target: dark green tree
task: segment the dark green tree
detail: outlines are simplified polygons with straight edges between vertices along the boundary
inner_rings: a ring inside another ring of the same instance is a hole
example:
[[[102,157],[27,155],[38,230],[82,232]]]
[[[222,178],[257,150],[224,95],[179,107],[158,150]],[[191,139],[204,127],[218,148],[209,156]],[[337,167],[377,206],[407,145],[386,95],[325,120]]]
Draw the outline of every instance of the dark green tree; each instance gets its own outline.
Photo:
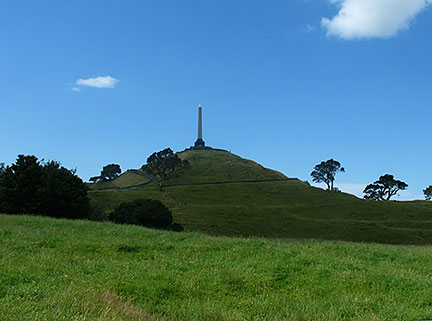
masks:
[[[5,168],[4,172],[0,177],[0,212],[18,214],[22,213],[41,214],[42,202],[43,202],[41,192],[44,186],[44,177],[43,168],[35,156],[29,156],[19,155],[15,163]]]
[[[147,160],[147,164],[143,165],[142,168],[144,171],[152,175],[159,176],[162,180],[168,175],[178,169],[184,168],[188,164],[187,160],[183,161],[169,148],[162,150],[163,151],[156,152],[149,156]]]
[[[121,174],[121,170],[120,165],[116,164],[111,164],[104,166],[102,172],[101,170],[101,175],[102,179],[108,180],[108,181],[112,180],[117,177]]]
[[[60,163],[52,161],[47,163],[41,162],[34,156],[29,156],[19,155],[16,162],[10,166],[6,167],[4,171],[0,176],[0,212],[12,214],[32,214],[56,217],[77,218],[87,218],[89,207],[89,200],[87,196],[87,187],[81,179],[75,175],[76,173],[61,166]]]
[[[382,201],[383,200],[389,200],[401,190],[405,190],[409,185],[404,182],[399,180],[395,180],[393,175],[386,174],[379,177],[379,179],[372,184],[367,185],[363,192],[365,194],[364,198],[367,199]]]
[[[432,198],[432,185],[431,185],[428,187],[424,190],[423,190],[425,197],[426,200],[431,200]]]
[[[139,225],[151,228],[169,229],[173,221],[171,212],[164,204],[157,200],[145,199],[147,200],[137,200],[130,202],[121,203],[110,215],[109,219],[115,223]]]
[[[87,217],[89,210],[89,199],[87,195],[88,188],[82,180],[77,176],[75,170],[69,170],[61,166],[60,162],[51,161],[43,165],[43,169],[45,182],[42,192],[44,201],[42,210],[42,214],[53,217],[63,217],[75,219]]]
[[[314,167],[314,169],[311,174],[313,178],[313,182],[321,183],[322,182],[327,185],[327,190],[334,191],[334,185],[335,175],[339,172],[345,172],[345,169],[341,166],[340,162],[330,159],[322,162]]]
[[[3,172],[4,174],[5,168],[5,164],[4,163],[0,163],[0,176]]]
[[[102,179],[102,177],[100,176],[93,176],[95,177],[91,177],[89,180],[90,182],[95,183],[96,183]]]

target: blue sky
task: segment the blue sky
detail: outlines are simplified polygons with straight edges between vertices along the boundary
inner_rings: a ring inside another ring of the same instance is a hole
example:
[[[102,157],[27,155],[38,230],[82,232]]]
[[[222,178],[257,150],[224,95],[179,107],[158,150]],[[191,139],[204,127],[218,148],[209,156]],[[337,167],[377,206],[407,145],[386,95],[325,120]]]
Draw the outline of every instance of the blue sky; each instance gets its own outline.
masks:
[[[12,163],[18,154],[34,154],[40,158],[59,160],[68,168],[76,168],[83,180],[95,175],[108,163],[119,163],[123,169],[140,167],[151,153],[169,146],[177,152],[192,145],[196,138],[197,105],[201,103],[204,109],[204,139],[208,145],[228,150],[294,177],[311,181],[310,173],[315,164],[330,158],[338,159],[346,169],[346,173],[338,174],[336,183],[342,190],[360,195],[364,186],[387,172],[409,184],[408,191],[401,193],[400,199],[422,198],[422,189],[432,184],[430,134],[432,90],[432,72],[431,55],[432,6],[429,0],[369,0],[165,1],[88,1],[4,1],[0,2],[0,108],[2,121],[0,128],[0,162]]]

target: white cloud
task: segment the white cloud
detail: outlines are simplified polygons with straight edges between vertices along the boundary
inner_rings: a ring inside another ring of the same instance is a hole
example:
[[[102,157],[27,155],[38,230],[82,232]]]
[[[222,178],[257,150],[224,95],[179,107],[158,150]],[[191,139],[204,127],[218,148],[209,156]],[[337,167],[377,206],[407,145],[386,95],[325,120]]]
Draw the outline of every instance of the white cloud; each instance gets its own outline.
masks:
[[[79,79],[75,82],[76,84],[77,85],[93,87],[100,88],[114,88],[115,86],[119,81],[119,80],[114,78],[110,76],[99,76],[99,77],[83,79]]]
[[[72,87],[71,90],[77,92],[81,91],[81,88],[77,87]]]
[[[339,11],[337,15],[332,18],[322,18],[321,24],[327,31],[327,35],[332,36],[336,36],[348,40],[363,38],[386,38],[395,35],[398,31],[409,28],[410,24],[416,15],[432,3],[432,0],[331,0],[329,1],[339,6]]]

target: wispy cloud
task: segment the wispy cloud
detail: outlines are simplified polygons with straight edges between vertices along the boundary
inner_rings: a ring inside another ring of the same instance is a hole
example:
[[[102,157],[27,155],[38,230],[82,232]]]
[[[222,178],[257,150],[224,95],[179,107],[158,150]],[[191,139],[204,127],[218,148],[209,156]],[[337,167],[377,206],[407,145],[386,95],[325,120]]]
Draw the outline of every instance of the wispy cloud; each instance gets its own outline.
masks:
[[[99,88],[114,88],[119,81],[119,80],[110,76],[98,76],[100,77],[82,79],[84,78],[78,79],[75,83],[76,85],[92,87]]]
[[[72,87],[71,90],[77,92],[81,91],[81,88],[77,87]]]
[[[321,24],[327,31],[327,36],[336,36],[348,40],[364,38],[385,38],[393,36],[401,30],[409,28],[410,24],[417,15],[430,4],[432,4],[432,0],[330,0],[331,3],[339,6],[339,11],[337,15],[332,18],[322,18]]]
[[[309,24],[307,24],[304,30],[307,32],[311,32],[315,31],[316,28],[313,26]]]

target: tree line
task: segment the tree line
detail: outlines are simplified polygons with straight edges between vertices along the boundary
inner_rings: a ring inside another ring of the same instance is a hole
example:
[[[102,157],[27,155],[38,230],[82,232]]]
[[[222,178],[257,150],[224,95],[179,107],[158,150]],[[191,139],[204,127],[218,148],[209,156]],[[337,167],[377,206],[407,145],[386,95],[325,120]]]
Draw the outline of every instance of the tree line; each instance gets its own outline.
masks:
[[[365,199],[375,200],[380,201],[389,200],[399,192],[408,189],[408,184],[400,180],[395,179],[393,175],[386,174],[379,177],[379,179],[372,183],[367,185],[363,191]],[[333,191],[338,190],[334,185],[335,177],[337,173],[346,171],[337,160],[329,159],[316,165],[311,173],[314,182],[319,183],[325,183],[327,186],[327,190]],[[432,185],[423,190],[426,200],[432,200]]]
[[[70,170],[62,166],[60,162],[39,160],[35,155],[18,155],[16,162],[8,166],[0,162],[0,213],[9,214],[26,214],[74,219],[92,219],[87,185],[76,174],[76,170]],[[151,228],[168,229],[175,231],[180,231],[184,228],[179,224],[173,222],[172,212],[159,200],[143,199],[130,202],[121,203],[105,218],[115,223],[140,225]],[[103,168],[101,173],[97,180],[111,180],[118,176],[121,172],[120,166],[116,164],[109,164]]]

